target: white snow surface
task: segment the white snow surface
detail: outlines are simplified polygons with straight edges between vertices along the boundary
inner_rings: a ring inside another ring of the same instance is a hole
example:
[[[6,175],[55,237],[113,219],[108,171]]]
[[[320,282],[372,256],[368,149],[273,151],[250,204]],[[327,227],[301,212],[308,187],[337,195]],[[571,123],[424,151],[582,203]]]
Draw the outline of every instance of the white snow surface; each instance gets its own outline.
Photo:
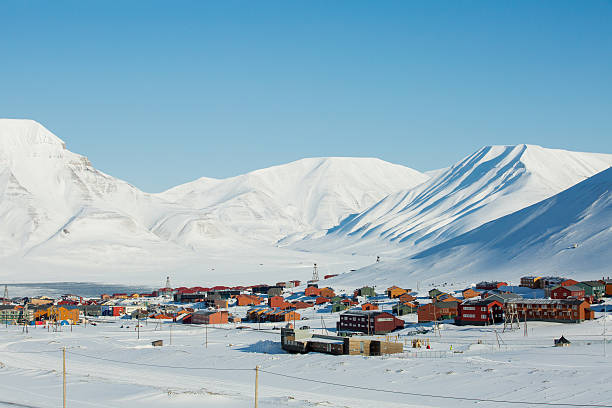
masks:
[[[141,328],[139,340],[132,321],[107,319],[95,327],[64,327],[60,333],[39,326],[24,333],[19,326],[0,326],[0,407],[48,408],[62,406],[62,348],[66,347],[67,407],[165,407],[254,407],[255,366],[261,367],[258,379],[258,401],[260,407],[331,407],[439,407],[508,406],[533,407],[528,403],[612,405],[611,352],[604,356],[602,313],[598,313],[599,319],[578,324],[529,322],[527,338],[521,330],[503,331],[502,325],[475,327],[441,324],[439,337],[431,332],[420,335],[410,334],[417,329],[432,329],[430,324],[416,324],[414,315],[404,316],[408,327],[397,334],[402,342],[406,341],[405,354],[380,357],[334,356],[316,353],[293,355],[284,353],[280,347],[280,330],[271,330],[274,324],[262,323],[263,330],[237,330],[231,325],[218,325],[207,330],[199,326],[163,323],[161,328],[152,320]],[[339,315],[320,311],[303,313],[310,319],[302,322],[320,331],[322,320],[326,327],[333,327]],[[409,344],[414,337],[430,340],[432,350],[412,349]],[[462,400],[452,398],[474,398],[520,402],[526,404],[508,404]],[[563,335],[572,342],[571,347],[552,347],[553,340]],[[164,347],[151,347],[151,340],[164,340]],[[339,387],[333,383],[363,388]],[[319,381],[307,382],[294,377]],[[391,392],[377,392],[370,389],[386,390]],[[256,328],[257,324],[241,324]]]
[[[393,256],[404,256],[415,254],[473,229],[483,224],[548,198],[605,169],[612,165],[612,155],[606,154],[573,152],[530,145],[511,146],[487,146],[448,168],[431,172],[433,178],[415,187],[392,194],[359,214],[349,216],[320,239],[296,243],[295,247],[300,249],[326,251],[331,250],[374,255],[383,253]]]
[[[579,279],[590,279],[609,276],[612,260],[612,167],[601,172],[552,197],[513,213],[490,222],[410,257],[377,264],[352,273],[337,277],[332,285],[352,287],[356,285],[374,282],[381,286],[395,284],[416,288],[416,283],[439,283],[460,278],[474,282],[487,279],[514,280],[515,284],[522,275],[540,275],[569,276]]]
[[[481,262],[468,269],[465,258],[435,255],[445,260],[445,268],[423,261],[434,256],[411,257],[436,247],[494,220],[551,197],[611,166],[612,155],[572,152],[529,145],[485,147],[451,167],[425,173],[372,158],[310,158],[225,179],[202,178],[158,194],[150,194],[94,168],[87,158],[66,149],[65,143],[40,124],[30,120],[0,119],[0,279],[9,282],[88,281],[156,285],[169,274],[182,284],[249,284],[271,280],[308,279],[313,263],[318,263],[324,275],[368,267],[354,276],[358,280],[388,264],[398,272],[389,279],[412,280],[438,276],[488,274],[494,265],[497,273],[518,268],[508,258],[500,257],[504,264]],[[610,239],[573,251],[578,254],[595,247],[588,255],[558,267],[546,266],[546,270],[575,267],[586,273],[600,271],[609,258]],[[610,228],[610,216],[596,215],[603,228]],[[511,243],[508,239],[495,249],[504,252]],[[382,255],[382,264],[370,266],[377,255]],[[559,220],[566,227],[573,225],[573,218]],[[534,247],[529,256],[541,256]],[[532,267],[543,267],[536,258]]]

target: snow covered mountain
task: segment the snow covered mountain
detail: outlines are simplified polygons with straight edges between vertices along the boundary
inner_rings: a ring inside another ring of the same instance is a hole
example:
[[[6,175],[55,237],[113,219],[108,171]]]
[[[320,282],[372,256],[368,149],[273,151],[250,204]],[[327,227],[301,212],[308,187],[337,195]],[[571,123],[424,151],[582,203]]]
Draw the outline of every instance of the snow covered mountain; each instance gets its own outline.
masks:
[[[427,180],[428,176],[412,169],[371,158],[336,158],[309,158],[252,172],[244,175],[221,180],[204,178],[171,189],[159,195],[163,199],[198,211],[190,213],[172,214],[155,227],[155,232],[194,245],[194,231],[205,236],[222,234],[222,228],[231,230],[238,236],[272,244],[280,240],[284,244],[331,228],[347,215],[360,212],[389,194],[401,189],[413,187]]]
[[[35,121],[2,119],[0,123],[0,256],[19,253],[27,257],[52,257],[91,263],[134,261],[140,259],[185,257],[185,251],[220,249],[239,246],[270,246],[294,234],[302,235],[329,228],[352,212],[358,212],[396,190],[416,185],[428,179],[426,175],[408,168],[373,159],[331,158],[307,159],[223,180],[203,179],[177,187],[160,194],[148,194],[127,183],[96,170],[86,157],[70,152],[63,141]]]
[[[361,253],[386,253],[405,256],[419,252],[471,230],[483,224],[550,197],[612,165],[612,155],[549,149],[531,145],[487,146],[448,168],[435,172],[430,180],[414,188],[398,192],[385,198],[360,214],[348,217],[321,239],[297,243],[296,248],[312,250],[338,250]]]
[[[516,212],[485,224],[477,228],[410,257],[396,261],[381,263],[337,278],[344,285],[352,286],[360,283],[395,284],[411,286],[418,282],[437,282],[467,279],[473,282],[484,278],[515,279],[528,274],[550,274],[587,279],[610,275],[610,266],[612,262],[612,168],[609,168],[554,196]]]

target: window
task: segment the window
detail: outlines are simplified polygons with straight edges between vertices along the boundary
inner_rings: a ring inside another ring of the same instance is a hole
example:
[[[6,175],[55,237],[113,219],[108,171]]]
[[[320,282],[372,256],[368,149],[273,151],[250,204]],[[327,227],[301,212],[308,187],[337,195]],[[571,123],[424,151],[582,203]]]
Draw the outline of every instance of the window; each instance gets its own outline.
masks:
[[[468,314],[464,313],[462,316],[465,318],[474,318],[477,316],[474,314]]]
[[[463,310],[471,310],[469,311],[475,310],[475,307],[471,306],[465,306],[464,305]]]
[[[484,314],[482,314],[481,317],[481,319],[487,319],[488,317],[488,315]]]

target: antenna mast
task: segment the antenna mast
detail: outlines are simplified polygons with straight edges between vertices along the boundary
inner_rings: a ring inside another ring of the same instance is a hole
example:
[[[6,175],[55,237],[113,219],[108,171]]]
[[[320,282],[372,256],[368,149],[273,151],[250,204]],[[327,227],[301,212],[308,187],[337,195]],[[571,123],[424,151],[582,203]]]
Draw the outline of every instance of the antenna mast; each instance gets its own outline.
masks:
[[[315,263],[314,262],[313,273],[311,281],[315,282],[319,281],[319,277],[317,264]]]

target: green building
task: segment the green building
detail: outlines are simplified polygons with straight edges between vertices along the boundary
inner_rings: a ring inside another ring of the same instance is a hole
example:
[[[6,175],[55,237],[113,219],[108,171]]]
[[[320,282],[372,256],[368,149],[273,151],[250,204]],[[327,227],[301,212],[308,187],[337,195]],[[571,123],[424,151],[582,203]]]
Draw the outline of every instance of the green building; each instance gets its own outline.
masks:
[[[397,304],[392,307],[393,314],[400,316],[412,313],[417,313],[417,308],[412,306],[408,304],[400,303]]]
[[[589,297],[591,296],[598,299],[603,297],[605,294],[605,284],[599,281],[584,281],[579,283],[575,285],[585,289],[585,296]]]

